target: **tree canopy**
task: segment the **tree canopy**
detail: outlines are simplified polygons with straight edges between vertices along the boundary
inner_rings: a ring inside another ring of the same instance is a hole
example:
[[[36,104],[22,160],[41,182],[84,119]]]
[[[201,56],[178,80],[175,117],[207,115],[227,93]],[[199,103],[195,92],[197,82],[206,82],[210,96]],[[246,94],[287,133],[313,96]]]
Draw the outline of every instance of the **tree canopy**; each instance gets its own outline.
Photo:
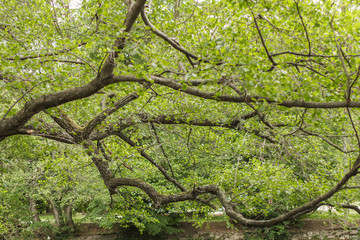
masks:
[[[78,167],[88,166],[87,158],[98,172],[109,194],[114,200],[132,195],[139,202],[148,201],[152,209],[168,208],[191,209],[196,207],[210,209],[223,208],[228,217],[243,225],[259,227],[269,227],[314,211],[323,204],[360,210],[353,204],[359,200],[357,194],[360,163],[358,134],[360,98],[358,79],[360,74],[360,2],[351,0],[330,1],[266,0],[243,1],[223,0],[196,1],[192,0],[153,1],[139,0],[117,1],[85,0],[77,2],[66,0],[11,0],[1,2],[0,27],[0,93],[1,103],[0,130],[1,168],[3,172],[17,161],[34,164],[44,170],[34,182],[53,185],[61,182],[70,188],[57,188],[57,193],[77,192],[70,199],[81,198],[87,191],[80,186],[87,181],[76,174]],[[19,152],[19,142],[28,142],[28,149]],[[135,211],[135,207],[128,201],[126,211]],[[31,172],[31,168],[23,167],[22,172]],[[101,181],[94,177],[92,181]]]

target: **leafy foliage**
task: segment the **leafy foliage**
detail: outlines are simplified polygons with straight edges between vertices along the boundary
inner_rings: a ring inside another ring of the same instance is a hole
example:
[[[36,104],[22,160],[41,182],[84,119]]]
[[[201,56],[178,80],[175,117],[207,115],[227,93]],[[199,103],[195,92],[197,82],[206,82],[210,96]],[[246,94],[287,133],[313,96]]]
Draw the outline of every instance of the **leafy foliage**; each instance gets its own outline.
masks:
[[[358,202],[359,138],[358,134],[360,58],[358,41],[360,37],[358,1],[341,0],[333,3],[328,1],[239,1],[225,0],[195,1],[191,0],[159,1],[104,1],[92,0],[82,1],[75,7],[73,1],[20,0],[0,2],[0,139],[1,203],[1,210],[0,228],[8,236],[20,221],[31,217],[26,205],[31,199],[48,203],[60,209],[88,209],[88,219],[101,218],[104,225],[110,226],[116,222],[153,234],[171,229],[173,219],[163,214],[197,212],[199,224],[209,218],[210,209],[222,209],[235,221],[247,226],[270,227],[314,211],[323,204],[355,209],[352,204]],[[275,239],[275,230],[264,229],[265,233]]]

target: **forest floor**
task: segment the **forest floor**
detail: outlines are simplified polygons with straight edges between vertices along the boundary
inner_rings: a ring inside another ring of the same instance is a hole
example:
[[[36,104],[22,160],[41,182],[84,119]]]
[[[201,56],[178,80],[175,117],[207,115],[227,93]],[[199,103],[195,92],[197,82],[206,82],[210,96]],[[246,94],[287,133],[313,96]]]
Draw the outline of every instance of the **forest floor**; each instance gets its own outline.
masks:
[[[335,229],[353,228],[360,225],[360,221],[354,222],[335,221],[332,219],[304,219],[300,222],[287,225],[287,228],[291,231],[298,231],[300,230],[305,232],[312,231],[317,231]],[[216,222],[209,222],[205,223],[202,227],[196,227],[193,222],[180,222],[177,227],[187,233],[198,232],[221,233],[228,233],[236,231],[243,232],[244,228],[236,224],[236,229],[232,229],[228,227],[226,222],[222,221],[218,221]],[[80,232],[88,234],[108,234],[113,232],[113,230],[101,228],[98,224],[94,223],[81,223],[80,226]]]

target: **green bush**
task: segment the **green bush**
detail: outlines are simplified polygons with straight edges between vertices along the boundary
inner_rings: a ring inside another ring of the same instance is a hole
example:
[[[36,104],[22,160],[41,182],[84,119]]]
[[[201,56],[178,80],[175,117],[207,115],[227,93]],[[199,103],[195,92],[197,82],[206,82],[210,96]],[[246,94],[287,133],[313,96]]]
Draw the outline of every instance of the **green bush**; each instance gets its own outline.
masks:
[[[290,235],[284,224],[280,224],[275,226],[267,228],[267,227],[262,228],[258,228],[253,232],[245,232],[245,239],[248,240],[284,240],[289,239]]]
[[[125,226],[123,224],[122,227],[121,234],[122,238],[130,240],[148,240],[154,239],[158,240],[163,239],[168,239],[168,236],[175,233],[179,233],[181,230],[177,229],[176,226],[180,219],[180,214],[173,214],[163,215],[157,214],[159,215],[154,216],[158,221],[148,221],[140,220],[142,224],[143,228],[136,227],[139,224],[130,223]]]

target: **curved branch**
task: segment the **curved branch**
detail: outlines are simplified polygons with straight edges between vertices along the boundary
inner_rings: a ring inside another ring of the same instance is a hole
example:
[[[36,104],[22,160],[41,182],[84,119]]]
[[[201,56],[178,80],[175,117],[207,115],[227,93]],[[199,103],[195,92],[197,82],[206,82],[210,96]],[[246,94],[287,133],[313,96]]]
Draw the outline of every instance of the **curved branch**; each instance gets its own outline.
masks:
[[[343,108],[347,107],[352,108],[360,108],[360,101],[353,101],[349,103],[347,101],[331,102],[313,102],[301,100],[274,100],[268,97],[257,96],[253,96],[249,95],[245,96],[218,95],[218,94],[210,92],[205,92],[192,87],[183,88],[183,85],[174,79],[164,78],[156,76],[151,76],[151,82],[161,85],[166,86],[179,91],[195,96],[206,99],[221,101],[226,102],[242,103],[249,102],[266,102],[270,104],[274,104],[285,107],[290,108],[294,107],[303,108],[314,108],[321,109],[319,108],[328,109]],[[113,76],[108,79],[109,84],[117,82],[145,82],[148,80],[140,78],[137,78],[133,76]]]
[[[138,78],[131,76],[111,76],[103,79],[100,75],[89,83],[83,86],[70,89],[51,94],[44,95],[38,98],[28,102],[25,105],[18,113],[10,117],[0,121],[0,138],[3,139],[5,137],[16,134],[16,129],[20,128],[33,116],[42,110],[60,105],[64,103],[91,96],[106,86],[119,82],[147,82],[147,80]],[[206,92],[197,89],[193,87],[188,87],[184,89],[182,84],[171,79],[154,76],[150,77],[154,83],[168,87],[201,98],[227,102],[241,103],[250,102],[266,102],[270,104],[274,104],[290,108],[294,107],[303,108],[321,108],[325,109],[350,107],[351,108],[360,108],[360,102],[353,101],[349,102],[345,101],[335,102],[312,102],[300,100],[273,100],[267,97],[255,96],[248,95],[244,96],[217,95],[216,93]]]
[[[181,52],[190,57],[196,60],[201,60],[205,62],[209,62],[209,60],[199,57],[182,47],[179,43],[168,36],[162,32],[156,29],[152,24],[148,18],[146,14],[144,9],[142,9],[141,14],[142,19],[145,24],[146,25],[150,27],[151,31],[155,33],[155,34],[163,39],[176,49]]]
[[[177,194],[165,195],[160,194],[149,184],[137,179],[127,178],[117,178],[111,179],[108,185],[113,189],[122,186],[131,186],[136,187],[142,190],[151,198],[155,205],[156,208],[169,203],[191,200],[195,200],[200,195],[209,193],[217,196],[219,200],[225,209],[226,214],[230,217],[234,219],[240,224],[245,226],[262,227],[270,227],[299,216],[310,212],[318,208],[322,202],[328,199],[340,190],[348,181],[352,177],[356,175],[360,165],[358,164],[349,171],[344,176],[335,186],[325,193],[310,202],[272,219],[266,220],[255,220],[246,218],[239,212],[235,211],[230,199],[226,196],[218,186],[214,185],[207,185],[195,187],[192,191],[185,192]],[[360,156],[359,155],[356,161],[359,161]]]
[[[4,119],[0,121],[0,138],[10,136],[16,134],[17,129],[21,128],[25,124],[36,114],[43,110],[61,105],[65,103],[84,98],[89,97],[108,85],[116,83],[120,79],[105,78],[97,77],[86,85],[65,90],[51,94],[47,94],[30,101],[25,104],[25,106],[14,115],[10,117]],[[120,76],[121,81],[132,80],[132,77]]]
[[[360,214],[360,209],[357,205],[347,204],[341,204],[337,205],[331,204],[321,204],[323,205],[332,207],[339,206],[343,208],[351,209],[355,211],[359,214]]]
[[[359,215],[360,213],[360,208],[358,206],[349,204],[340,204],[341,207],[344,208],[355,210]]]
[[[209,185],[199,186],[190,191],[183,192],[178,194],[164,195],[158,193],[154,187],[147,183],[138,179],[132,178],[115,178],[110,181],[109,185],[114,189],[121,186],[132,186],[138,188],[142,190],[151,198],[154,203],[155,207],[159,207],[165,205],[169,203],[176,202],[192,200],[196,200],[198,196],[203,194],[210,193],[216,194],[218,187],[215,185]]]

